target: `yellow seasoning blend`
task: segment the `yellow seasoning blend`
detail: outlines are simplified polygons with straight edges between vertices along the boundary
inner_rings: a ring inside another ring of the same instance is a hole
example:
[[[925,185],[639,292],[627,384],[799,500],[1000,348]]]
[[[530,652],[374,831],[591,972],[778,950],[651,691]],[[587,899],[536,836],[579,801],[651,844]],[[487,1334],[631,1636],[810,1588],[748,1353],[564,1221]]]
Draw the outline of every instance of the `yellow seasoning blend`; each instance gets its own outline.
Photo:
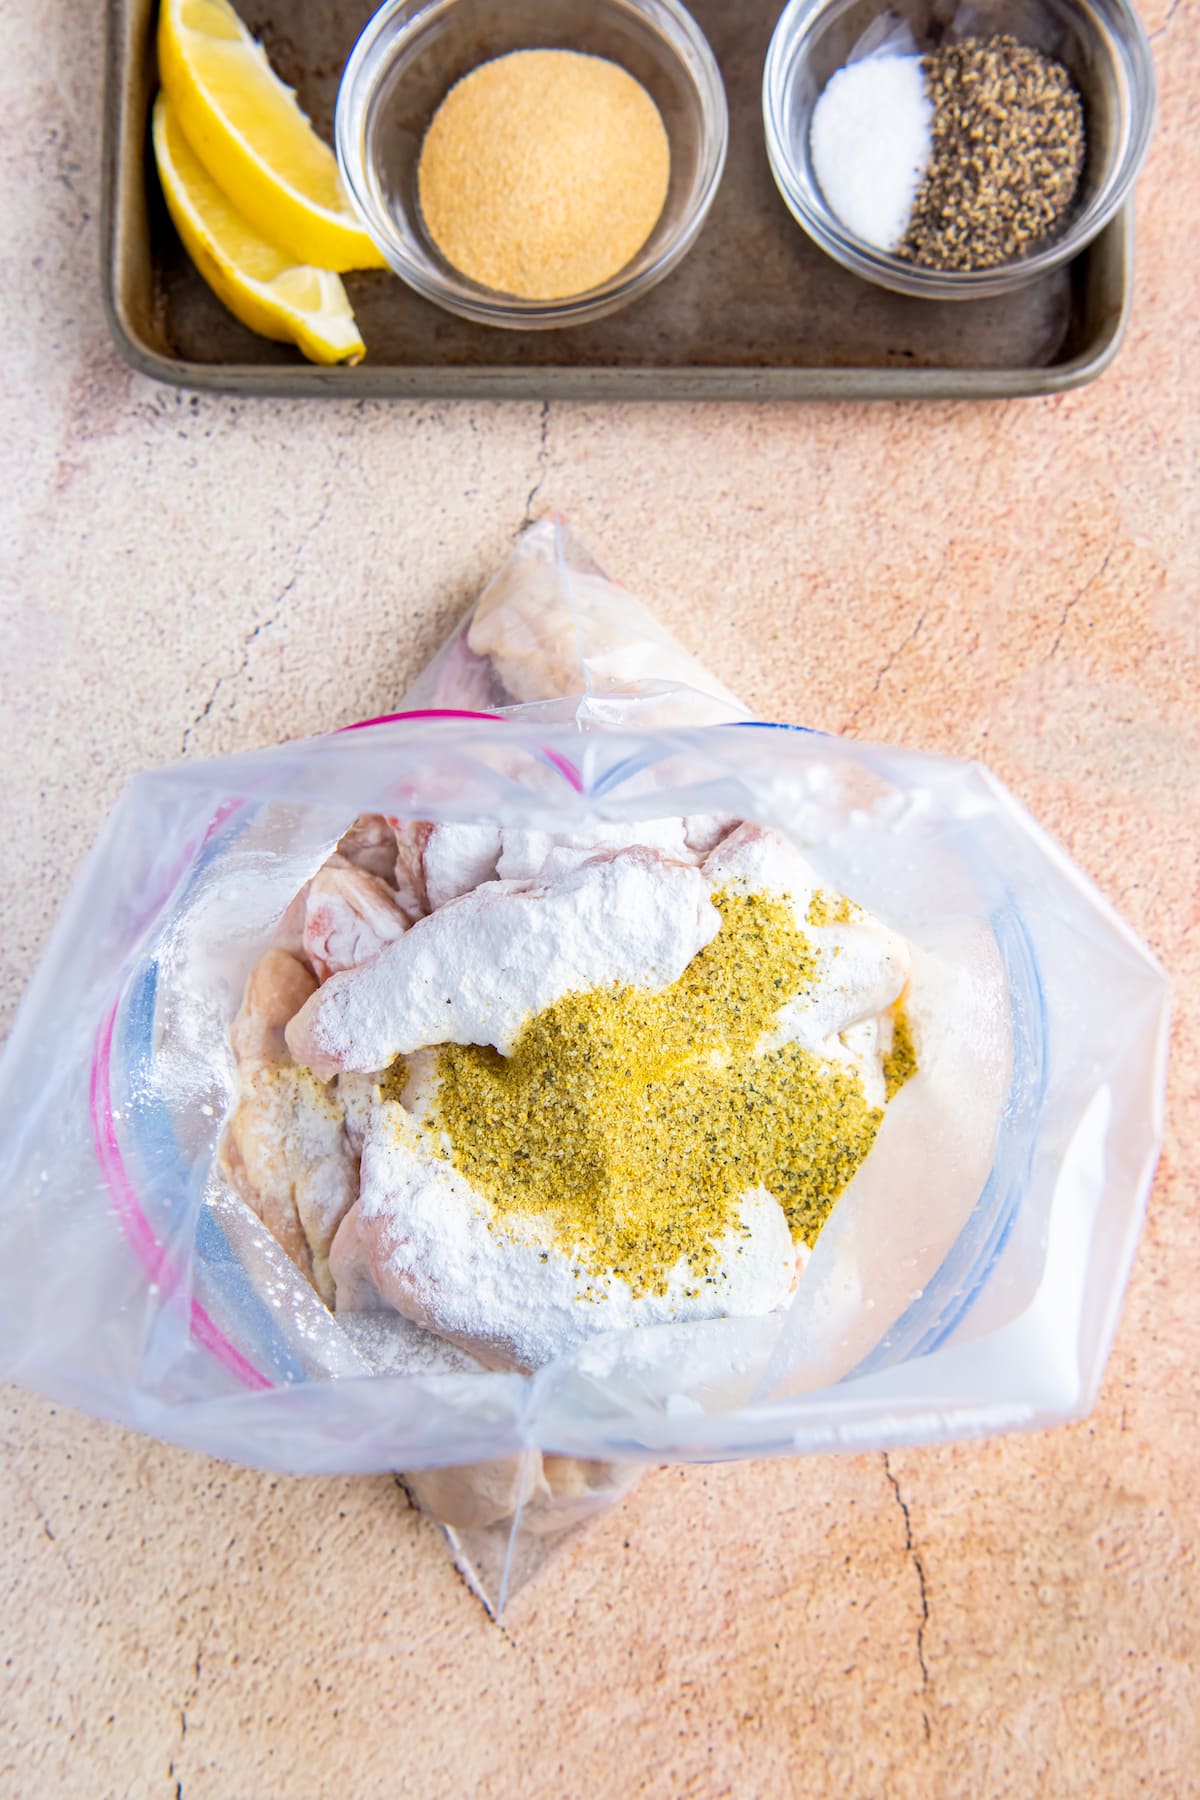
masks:
[[[833,1205],[870,1150],[884,1115],[867,1101],[858,1072],[791,1043],[764,1049],[784,999],[809,986],[817,969],[809,939],[796,927],[791,903],[770,895],[717,894],[722,928],[676,983],[658,993],[618,987],[568,995],[529,1021],[508,1058],[489,1048],[448,1046],[438,1053],[439,1090],[435,1118],[450,1160],[493,1203],[498,1220],[549,1216],[561,1248],[597,1275],[611,1271],[627,1280],[635,1294],[663,1292],[680,1256],[705,1280],[720,1236],[736,1223],[740,1196],[761,1185],[779,1200],[795,1239],[812,1247]],[[917,1069],[907,1022],[896,1006],[892,1050],[884,1065],[889,1099]],[[399,1100],[407,1075],[401,1063],[383,1090]],[[850,907],[823,899],[826,912]]]
[[[545,302],[579,295],[615,276],[646,243],[662,212],[669,184],[670,152],[662,117],[648,91],[622,67],[604,58],[568,51],[531,49],[508,54],[481,65],[457,83],[441,103],[425,136],[418,167],[419,202],[427,229],[442,254],[463,275],[502,294]]]

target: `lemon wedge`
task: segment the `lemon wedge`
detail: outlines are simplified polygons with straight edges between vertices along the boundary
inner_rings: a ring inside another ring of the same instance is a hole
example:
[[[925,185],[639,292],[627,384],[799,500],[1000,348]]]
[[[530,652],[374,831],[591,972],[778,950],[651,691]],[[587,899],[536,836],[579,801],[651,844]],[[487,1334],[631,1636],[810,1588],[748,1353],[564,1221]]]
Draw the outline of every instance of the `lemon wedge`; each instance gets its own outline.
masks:
[[[263,236],[291,254],[292,261],[338,271],[386,266],[349,207],[332,151],[316,134],[292,91],[277,77],[261,47],[226,0],[162,0],[158,33],[160,79],[186,139],[205,168],[235,207]]]
[[[153,146],[167,207],[189,256],[217,296],[248,328],[268,338],[296,344],[308,359],[321,364],[358,363],[365,352],[342,281],[332,271],[299,264],[264,238],[238,213],[192,152],[165,92],[158,95],[153,112]]]

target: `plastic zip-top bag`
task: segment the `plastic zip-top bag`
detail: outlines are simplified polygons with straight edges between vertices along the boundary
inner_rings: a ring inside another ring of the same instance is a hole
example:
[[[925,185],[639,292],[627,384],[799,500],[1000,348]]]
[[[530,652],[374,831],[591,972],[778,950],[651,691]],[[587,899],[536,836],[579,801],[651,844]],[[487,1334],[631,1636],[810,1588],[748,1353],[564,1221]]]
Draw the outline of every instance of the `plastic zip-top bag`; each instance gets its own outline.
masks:
[[[532,527],[395,715],[307,742],[162,769],[131,781],[85,862],[35,972],[0,1064],[0,1373],[56,1399],[222,1458],[294,1472],[402,1472],[493,1608],[647,1464],[936,1441],[1080,1417],[1094,1402],[1157,1158],[1168,1002],[1163,974],[1113,910],[983,767],[756,721],[553,521]],[[660,1138],[662,1169],[620,1163],[628,1121],[567,1096],[584,1137],[557,1139],[537,1123],[561,1071],[528,1055],[527,1016],[575,1029],[590,1003],[635,1007],[643,979],[667,998],[685,981],[703,1024],[684,1052],[646,1031],[630,1055],[631,1117],[766,1068],[817,1096],[764,1164],[758,1073],[696,1139],[727,1212],[697,1249],[683,1218],[680,1262],[639,1274],[638,1205],[677,1167],[675,1142]],[[609,1181],[611,1268],[586,1233],[501,1212],[527,1154],[542,1157],[535,1202]],[[785,997],[767,1035],[741,1041],[713,977],[739,904],[758,974],[721,992]],[[528,1138],[486,1110],[524,1080]],[[445,1124],[457,1081],[473,1164]],[[833,1095],[838,1163],[818,1143]],[[846,1162],[845,1119],[868,1147]],[[748,1156],[745,1194],[729,1164]]]

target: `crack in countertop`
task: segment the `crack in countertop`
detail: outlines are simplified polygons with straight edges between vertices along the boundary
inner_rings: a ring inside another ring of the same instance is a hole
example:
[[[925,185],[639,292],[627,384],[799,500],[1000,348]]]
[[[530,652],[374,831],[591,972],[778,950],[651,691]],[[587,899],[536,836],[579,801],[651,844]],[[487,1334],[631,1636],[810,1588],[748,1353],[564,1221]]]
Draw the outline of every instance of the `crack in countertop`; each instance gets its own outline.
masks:
[[[848,732],[878,692],[884,679],[905,651],[915,640],[923,628],[928,610],[927,604],[921,608],[915,623],[901,641],[886,656],[879,668],[868,692],[854,709],[840,729],[842,734]]]
[[[550,417],[550,400],[542,400],[539,416],[539,440],[535,468],[535,480],[527,495],[521,530],[534,523],[534,505],[543,486],[548,472],[549,454],[548,440]]]
[[[1063,606],[1055,636],[1049,652],[1048,660],[1055,656],[1061,644],[1068,619],[1079,603],[1102,579],[1108,568],[1117,547],[1118,539],[1114,538],[1107,549],[1099,566],[1083,585],[1072,595],[1068,597]]]
[[[921,1673],[923,1694],[931,1686],[924,1644],[925,1631],[930,1618],[927,1581],[923,1560],[915,1545],[910,1512],[902,1493],[898,1480],[891,1467],[889,1453],[885,1450],[882,1454],[884,1471],[904,1520],[905,1534],[905,1551],[912,1563],[917,1576],[921,1614],[916,1631],[916,1654]],[[931,1725],[927,1708],[922,1706],[922,1717],[926,1742],[931,1739]]]
[[[217,677],[204,704],[183,731],[180,747],[180,756],[187,756],[192,734],[209,716],[223,689],[241,676],[249,665],[252,646],[260,636],[278,622],[288,598],[298,583],[302,570],[301,565],[308,547],[326,520],[332,504],[334,485],[331,478],[320,512],[304,533],[295,553],[293,573],[271,601],[269,610],[241,640],[239,660],[235,668],[226,671]]]

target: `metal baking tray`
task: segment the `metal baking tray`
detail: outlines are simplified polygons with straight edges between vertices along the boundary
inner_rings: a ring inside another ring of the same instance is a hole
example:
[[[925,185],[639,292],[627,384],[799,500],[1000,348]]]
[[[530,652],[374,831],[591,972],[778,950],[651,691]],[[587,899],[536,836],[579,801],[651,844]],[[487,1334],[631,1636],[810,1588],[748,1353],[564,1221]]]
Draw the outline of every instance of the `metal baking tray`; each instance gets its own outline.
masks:
[[[132,366],[151,377],[188,387],[280,395],[629,399],[725,399],[1000,398],[1057,393],[1099,376],[1117,352],[1127,317],[1132,279],[1132,214],[1129,206],[1075,262],[1004,299],[940,304],[891,294],[844,272],[804,237],[773,186],[763,142],[760,99],[761,66],[783,0],[694,0],[693,9],[712,45],[726,81],[732,124],[725,177],[699,241],[680,267],[651,293],[614,317],[566,331],[512,332],[478,326],[437,309],[383,271],[350,275],[346,282],[369,353],[358,368],[321,369],[246,330],[213,296],[187,259],[166,213],[149,150],[149,113],[157,82],[154,42],[156,0],[109,0],[103,251],[105,301],[116,342]],[[238,9],[328,139],[343,61],[373,9],[369,0],[242,0]]]

